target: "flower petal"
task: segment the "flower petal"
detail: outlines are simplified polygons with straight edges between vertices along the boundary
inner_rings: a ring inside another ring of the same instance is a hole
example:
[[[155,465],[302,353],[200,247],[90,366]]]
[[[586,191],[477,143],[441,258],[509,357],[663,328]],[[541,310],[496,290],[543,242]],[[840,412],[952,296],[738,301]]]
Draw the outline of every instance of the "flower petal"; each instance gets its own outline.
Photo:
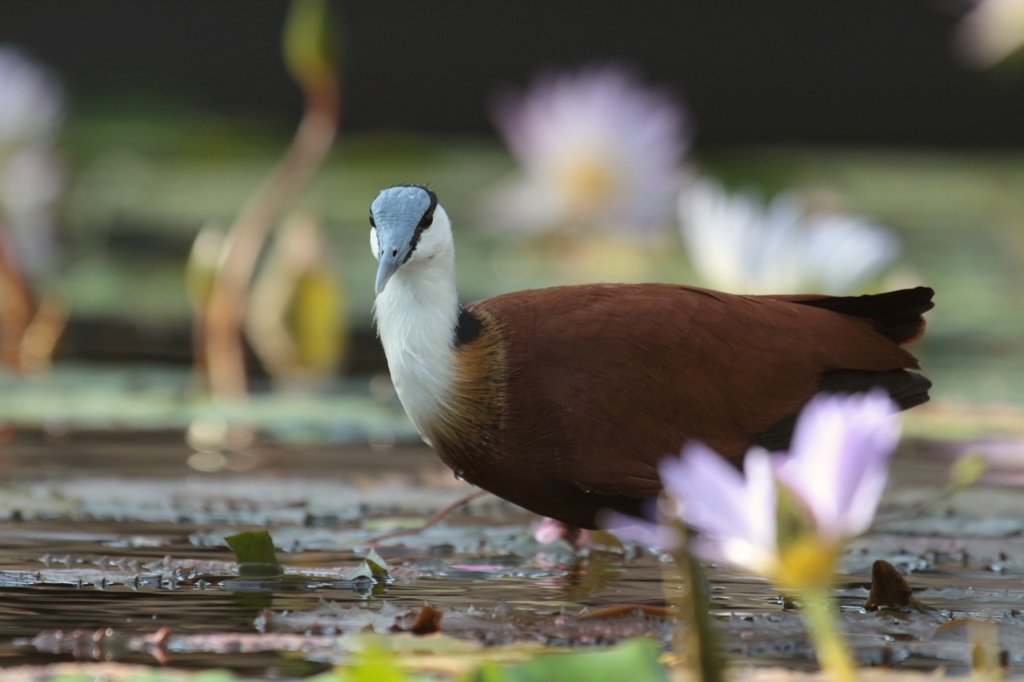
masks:
[[[650,547],[656,547],[669,551],[678,547],[683,539],[674,527],[658,524],[650,521],[608,510],[600,512],[598,519],[598,524],[601,528],[610,532],[620,539],[640,545]]]
[[[622,67],[610,66],[569,73],[547,74],[537,78],[525,94],[509,95],[499,100],[493,111],[494,121],[527,179],[517,185],[519,191],[534,190],[538,194],[523,205],[530,213],[495,215],[510,224],[545,230],[571,223],[600,227],[641,228],[671,219],[673,199],[678,191],[680,162],[690,142],[684,110],[669,93],[645,86],[636,74]],[[515,209],[513,202],[504,200],[502,192],[492,202],[496,208]]]
[[[888,463],[899,440],[898,408],[883,389],[877,389],[865,394],[847,395],[820,395],[811,400],[803,410],[796,425],[791,452],[778,463],[777,475],[810,507],[820,532],[833,539],[860,534],[870,525],[886,481]]]
[[[754,448],[747,455],[744,474],[738,471],[722,457],[702,443],[690,443],[685,447],[682,458],[667,458],[661,463],[660,470],[665,489],[677,503],[677,512],[683,520],[701,534],[697,547],[701,556],[710,560],[724,560],[756,572],[762,570],[776,551],[775,534],[776,493],[770,456],[763,449]]]

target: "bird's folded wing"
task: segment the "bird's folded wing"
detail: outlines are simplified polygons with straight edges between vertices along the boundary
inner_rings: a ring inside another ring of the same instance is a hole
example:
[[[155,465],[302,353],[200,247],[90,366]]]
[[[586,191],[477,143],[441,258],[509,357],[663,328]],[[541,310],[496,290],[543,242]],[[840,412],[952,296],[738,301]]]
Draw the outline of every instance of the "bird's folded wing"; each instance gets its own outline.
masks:
[[[907,366],[914,361],[865,321],[810,306],[766,298],[736,296],[676,285],[649,284],[641,285],[591,285],[522,291],[478,302],[499,321],[508,356],[507,413],[504,439],[552,474],[583,490],[627,497],[649,497],[661,490],[656,467],[663,456],[678,454],[685,441],[699,439],[736,461],[747,448],[749,438],[795,412],[815,393],[820,375],[830,369],[886,370]]]

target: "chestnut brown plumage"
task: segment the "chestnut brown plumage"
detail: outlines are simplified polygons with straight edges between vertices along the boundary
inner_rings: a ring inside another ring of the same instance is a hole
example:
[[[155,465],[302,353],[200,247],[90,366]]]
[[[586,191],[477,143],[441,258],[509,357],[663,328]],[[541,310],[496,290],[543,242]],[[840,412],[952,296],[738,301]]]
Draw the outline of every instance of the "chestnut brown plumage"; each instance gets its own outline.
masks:
[[[789,444],[796,412],[818,391],[858,391],[883,385],[904,410],[927,400],[930,381],[906,370],[919,368],[916,359],[900,346],[920,338],[933,293],[925,287],[870,296],[740,296],[670,284],[599,284],[530,290],[496,296],[447,313],[449,344],[442,387],[427,410],[428,395],[415,393],[417,372],[405,363],[424,360],[414,326],[391,321],[411,314],[402,305],[431,307],[431,295],[416,288],[434,269],[450,267],[440,257],[451,238],[447,218],[433,200],[421,202],[443,234],[423,245],[428,229],[416,238],[425,252],[416,263],[408,256],[378,283],[377,319],[399,393],[418,428],[445,463],[466,480],[533,511],[576,526],[592,528],[601,508],[641,514],[643,502],[659,494],[658,460],[697,438],[737,462],[752,443],[779,450]],[[379,227],[390,211],[379,196],[372,211]],[[375,254],[386,255],[387,247],[378,242],[378,226],[373,233]]]

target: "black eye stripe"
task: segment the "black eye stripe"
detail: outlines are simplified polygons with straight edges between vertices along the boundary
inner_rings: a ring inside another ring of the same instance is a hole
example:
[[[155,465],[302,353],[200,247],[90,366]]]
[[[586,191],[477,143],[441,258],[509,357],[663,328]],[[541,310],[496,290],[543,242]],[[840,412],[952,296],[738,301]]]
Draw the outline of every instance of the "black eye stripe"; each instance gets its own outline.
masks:
[[[369,222],[371,226],[371,227],[375,228],[376,227],[375,222],[375,220],[372,214],[372,212],[369,217]]]

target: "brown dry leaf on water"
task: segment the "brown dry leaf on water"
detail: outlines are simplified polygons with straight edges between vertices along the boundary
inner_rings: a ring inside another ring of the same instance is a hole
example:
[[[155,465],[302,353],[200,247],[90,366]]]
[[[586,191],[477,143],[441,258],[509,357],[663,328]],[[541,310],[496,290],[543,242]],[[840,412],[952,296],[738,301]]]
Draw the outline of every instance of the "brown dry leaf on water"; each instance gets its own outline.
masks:
[[[906,580],[892,564],[884,560],[876,560],[872,567],[872,579],[870,593],[864,604],[864,608],[869,611],[874,611],[880,608],[894,609],[915,608],[920,609],[922,605],[914,598],[912,589]]]

